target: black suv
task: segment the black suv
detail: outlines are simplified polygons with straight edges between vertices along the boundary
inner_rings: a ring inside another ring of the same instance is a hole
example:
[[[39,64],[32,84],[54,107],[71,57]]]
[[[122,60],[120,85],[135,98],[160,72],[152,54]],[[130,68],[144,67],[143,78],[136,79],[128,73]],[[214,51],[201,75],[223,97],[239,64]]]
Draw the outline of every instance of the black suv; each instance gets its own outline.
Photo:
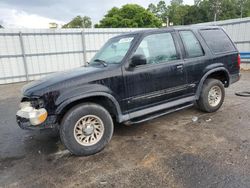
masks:
[[[49,76],[41,80],[30,83],[23,88],[23,97],[21,101],[20,109],[17,113],[17,121],[20,127],[26,129],[34,129],[59,128],[61,140],[71,153],[78,155],[90,155],[101,151],[111,139],[115,122],[131,124],[145,121],[175,111],[195,105],[204,112],[215,112],[221,107],[225,94],[224,88],[240,79],[240,59],[239,52],[224,30],[218,27],[194,27],[190,26],[140,31],[118,36],[109,40],[94,57],[87,66]]]

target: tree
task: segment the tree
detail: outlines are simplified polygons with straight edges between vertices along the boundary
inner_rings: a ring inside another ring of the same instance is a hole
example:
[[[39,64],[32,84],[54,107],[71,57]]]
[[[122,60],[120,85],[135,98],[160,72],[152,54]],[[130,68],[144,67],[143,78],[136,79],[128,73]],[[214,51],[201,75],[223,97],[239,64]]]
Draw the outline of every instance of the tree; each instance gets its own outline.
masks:
[[[161,0],[156,4],[151,3],[146,10],[138,5],[126,5],[121,8],[112,8],[105,16],[96,27],[159,27],[163,23],[168,24],[168,22],[173,23],[173,25],[184,25],[205,22],[221,20],[237,18],[250,16],[250,0],[194,0],[195,5],[187,5],[183,4],[183,0],[171,0],[171,4],[167,6],[164,0]],[[149,19],[158,20],[155,22],[149,21],[145,21],[145,19]],[[154,17],[151,17],[153,13]]]
[[[166,23],[167,19],[169,15],[167,14],[169,14],[168,7],[166,5],[165,1],[163,1],[161,0],[157,5],[157,9],[159,18],[163,21],[162,22]]]
[[[199,5],[199,3],[203,0],[194,0],[194,5]]]
[[[186,25],[190,24],[194,24],[203,22],[207,22],[211,20],[209,20],[210,12],[209,10],[208,12],[208,6],[207,4],[204,4],[200,5],[196,5],[190,6],[186,15],[185,16],[184,24]]]
[[[183,4],[183,0],[171,0],[171,4],[174,4],[179,5]]]
[[[3,28],[5,28],[1,25],[0,24],[0,29]]]
[[[189,5],[184,5],[182,0],[172,0],[170,5],[168,6],[167,7],[164,1],[160,1],[157,5],[151,4],[149,5],[148,10],[158,17],[164,24],[168,21],[174,25],[184,25],[198,23],[208,21],[210,21],[210,17],[212,16],[211,11],[209,11],[209,0],[195,0],[196,4],[191,6]]]
[[[198,6],[201,10],[207,17],[209,19],[206,21],[213,21],[229,19],[244,17],[245,17],[249,16],[248,12],[248,10],[250,14],[250,5],[249,0],[202,0],[199,4]],[[205,21],[204,19],[203,23]],[[248,4],[249,2],[249,6]]]
[[[159,1],[157,5],[152,4],[152,3],[148,6],[147,10],[154,14],[156,16],[160,19],[162,23],[169,24],[167,23],[168,21],[168,7],[166,5],[165,1],[161,0],[162,1]]]
[[[166,8],[167,12],[166,14],[171,24],[172,23],[174,25],[185,25],[185,18],[189,11],[190,6],[188,5],[183,5],[183,0],[172,0],[170,5]]]
[[[140,6],[135,4],[127,4],[119,8],[115,7],[108,11],[108,12],[100,22],[100,23],[95,25],[96,28],[120,28],[145,27],[160,27],[162,23],[160,19],[151,12]]]
[[[150,3],[147,9],[147,10],[156,15],[158,14],[158,11],[157,6],[152,3],[151,4]]]
[[[165,1],[161,0],[157,5],[151,4],[148,6],[148,10],[158,17],[164,24],[165,22],[167,26],[168,24],[168,22],[173,23],[173,25],[181,25],[192,24],[193,22],[197,23],[202,20],[198,19],[205,16],[201,16],[201,15],[198,9],[197,11],[198,5],[195,6],[183,5],[183,0],[172,0],[170,5],[168,6],[167,7]]]
[[[221,10],[219,14],[219,20],[223,20],[235,18],[239,18],[240,16],[240,5],[238,6],[234,6],[237,4],[236,0],[224,0],[221,2],[221,6],[220,10]]]
[[[68,23],[62,26],[64,27],[61,28],[91,28],[92,26],[91,18],[86,16],[80,17],[82,16],[77,16],[74,18]]]
[[[240,7],[238,7],[240,12],[240,16],[241,18],[244,17],[250,16],[250,1],[248,0],[236,0],[236,4]]]
[[[217,17],[218,15],[221,11],[221,7],[222,1],[220,0],[209,0],[211,11],[213,12],[214,16],[214,21],[217,21]]]
[[[250,1],[246,1],[245,6],[247,8],[243,9],[243,17],[245,17],[250,16]],[[245,14],[244,15],[244,13],[245,13]]]

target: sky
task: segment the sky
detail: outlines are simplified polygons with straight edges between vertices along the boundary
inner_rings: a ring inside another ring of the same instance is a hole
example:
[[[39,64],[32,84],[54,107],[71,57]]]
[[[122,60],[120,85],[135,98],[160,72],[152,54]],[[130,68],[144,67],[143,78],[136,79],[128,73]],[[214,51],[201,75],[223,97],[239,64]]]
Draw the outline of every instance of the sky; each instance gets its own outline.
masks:
[[[6,28],[48,28],[50,22],[55,22],[59,24],[63,24],[69,22],[73,18],[78,15],[91,17],[93,24],[97,23],[106,13],[110,9],[115,6],[120,7],[125,4],[130,3],[135,3],[140,5],[146,8],[151,3],[157,4],[160,0],[147,0],[149,1],[141,0],[0,0],[0,25],[2,25]],[[193,0],[184,0],[184,3],[189,5],[193,4]],[[169,4],[170,0],[165,0],[166,4]]]

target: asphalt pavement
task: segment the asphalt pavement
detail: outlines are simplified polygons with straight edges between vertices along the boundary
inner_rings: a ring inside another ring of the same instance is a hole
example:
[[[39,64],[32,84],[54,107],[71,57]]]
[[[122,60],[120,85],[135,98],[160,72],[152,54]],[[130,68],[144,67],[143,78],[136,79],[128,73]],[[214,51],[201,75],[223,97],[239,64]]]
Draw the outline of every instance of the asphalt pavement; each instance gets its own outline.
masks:
[[[112,139],[108,146],[101,152],[95,155],[86,157],[76,157],[72,155],[63,147],[58,136],[48,131],[26,131],[19,128],[15,121],[15,116],[20,100],[20,90],[24,83],[4,85],[0,85],[0,187],[127,187],[175,187],[180,188],[213,187],[223,187],[227,188],[240,187],[250,187],[250,98],[235,96],[236,91],[250,91],[250,72],[243,72],[241,80],[227,89],[225,102],[218,112],[209,114],[200,112],[193,107],[140,124],[131,126],[117,125]]]

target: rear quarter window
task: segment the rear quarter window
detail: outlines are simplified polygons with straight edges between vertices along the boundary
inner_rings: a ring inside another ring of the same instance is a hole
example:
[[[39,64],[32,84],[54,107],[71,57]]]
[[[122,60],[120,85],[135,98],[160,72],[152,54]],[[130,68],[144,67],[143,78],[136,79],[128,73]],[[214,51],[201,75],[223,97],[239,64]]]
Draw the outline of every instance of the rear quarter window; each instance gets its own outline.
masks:
[[[205,30],[200,30],[200,33],[208,46],[212,51],[213,53],[217,54],[222,53],[231,52],[236,50],[234,46],[229,38],[223,30],[219,29],[209,29]]]

